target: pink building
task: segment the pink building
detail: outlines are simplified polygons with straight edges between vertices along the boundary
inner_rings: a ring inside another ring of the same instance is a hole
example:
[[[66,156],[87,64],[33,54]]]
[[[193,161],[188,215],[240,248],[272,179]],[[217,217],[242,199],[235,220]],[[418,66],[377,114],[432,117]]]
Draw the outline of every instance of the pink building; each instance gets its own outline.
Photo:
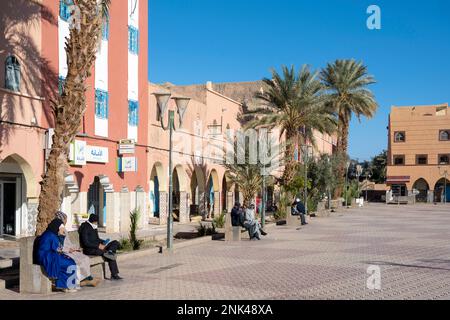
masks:
[[[72,148],[71,168],[66,177],[66,189],[61,208],[67,213],[74,229],[78,220],[85,218],[88,212],[94,212],[100,216],[100,224],[108,231],[126,231],[129,226],[129,211],[137,207],[145,211],[148,186],[146,178],[148,101],[148,39],[147,0],[125,0],[111,2],[109,21],[103,32],[103,38],[92,73],[92,77],[88,80],[87,109],[81,128]],[[67,71],[64,43],[69,31],[70,7],[64,1],[42,0],[39,4],[25,0],[6,0],[1,3],[0,65],[6,69],[0,73],[0,134],[0,234],[15,236],[28,235],[34,232],[41,175],[45,170],[45,158],[51,143],[53,121],[50,109],[50,102],[62,88]],[[122,140],[131,140],[126,154],[117,151]]]

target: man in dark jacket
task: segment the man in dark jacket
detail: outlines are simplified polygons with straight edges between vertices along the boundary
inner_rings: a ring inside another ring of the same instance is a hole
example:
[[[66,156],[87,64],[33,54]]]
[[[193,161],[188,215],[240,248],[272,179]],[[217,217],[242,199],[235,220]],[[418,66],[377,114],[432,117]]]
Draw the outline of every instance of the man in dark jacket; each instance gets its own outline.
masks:
[[[305,213],[305,207],[304,205],[299,198],[297,198],[295,203],[295,207],[296,215],[300,215],[301,223],[301,225],[305,225],[309,223],[306,222]]]
[[[236,202],[234,206],[231,211],[231,216],[232,226],[241,226],[241,213],[242,215],[241,207],[239,202]]]
[[[91,214],[88,221],[84,222],[79,229],[80,244],[83,249],[83,253],[87,255],[96,256],[103,256],[108,263],[111,273],[111,280],[119,280],[123,279],[119,276],[119,272],[116,260],[116,251],[120,244],[116,241],[108,242],[99,238],[98,232],[96,224],[98,223],[98,216],[94,214]]]

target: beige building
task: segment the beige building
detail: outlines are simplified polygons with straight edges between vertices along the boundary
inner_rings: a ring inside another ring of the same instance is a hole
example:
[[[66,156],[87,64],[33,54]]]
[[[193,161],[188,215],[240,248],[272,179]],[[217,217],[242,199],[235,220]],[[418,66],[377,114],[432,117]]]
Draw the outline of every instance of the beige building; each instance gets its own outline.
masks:
[[[389,119],[389,128],[387,182],[394,195],[404,196],[416,194],[416,200],[423,202],[443,202],[447,197],[446,201],[450,203],[450,184],[448,179],[450,172],[450,110],[448,104],[421,106],[392,107]],[[444,191],[446,186],[447,192]]]

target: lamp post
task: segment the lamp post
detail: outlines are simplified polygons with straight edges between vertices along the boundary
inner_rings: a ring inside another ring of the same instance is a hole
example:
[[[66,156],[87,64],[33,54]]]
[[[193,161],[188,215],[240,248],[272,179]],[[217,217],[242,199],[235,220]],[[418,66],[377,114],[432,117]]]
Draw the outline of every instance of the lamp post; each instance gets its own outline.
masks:
[[[448,173],[447,169],[444,169],[443,173],[442,171],[441,173],[441,166],[438,166],[440,176],[444,176],[444,188],[443,192],[444,204],[448,203],[447,202],[447,179]]]
[[[365,199],[366,203],[368,201],[368,197],[367,193],[368,189],[368,177],[370,180],[371,176],[371,173],[368,171],[366,171],[365,178],[366,176],[365,193]]]
[[[308,145],[302,145],[301,148],[302,148],[303,158],[305,168],[304,183],[304,199],[305,215],[307,215],[308,211],[308,205],[307,200],[308,202],[307,193],[307,184],[308,178],[307,174],[309,158],[309,150],[311,149],[312,152],[312,146]]]
[[[173,190],[172,167],[173,135],[173,131],[176,131],[175,125],[174,121],[175,115],[173,110],[169,110],[168,124],[165,127],[163,120],[164,115],[167,108],[167,104],[170,98],[171,94],[169,93],[155,93],[158,105],[160,109],[160,120],[162,129],[166,131],[169,130],[169,202],[167,226],[167,248],[170,252],[173,248],[173,218],[172,214],[173,206]],[[184,113],[190,100],[189,98],[174,97],[176,103],[179,115],[181,110]],[[182,122],[180,119],[180,124]]]
[[[347,161],[346,165],[346,169],[345,184],[345,205],[348,209],[348,192],[347,188],[348,180],[348,172],[350,164],[350,161]]]

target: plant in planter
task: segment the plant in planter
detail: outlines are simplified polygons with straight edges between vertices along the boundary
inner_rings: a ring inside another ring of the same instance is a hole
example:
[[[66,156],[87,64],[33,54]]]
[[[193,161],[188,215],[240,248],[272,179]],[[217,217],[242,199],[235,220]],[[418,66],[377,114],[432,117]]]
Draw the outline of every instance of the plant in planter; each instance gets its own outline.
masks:
[[[220,215],[214,218],[212,223],[215,228],[223,228],[225,225],[225,221],[226,213],[224,212],[223,211]]]

